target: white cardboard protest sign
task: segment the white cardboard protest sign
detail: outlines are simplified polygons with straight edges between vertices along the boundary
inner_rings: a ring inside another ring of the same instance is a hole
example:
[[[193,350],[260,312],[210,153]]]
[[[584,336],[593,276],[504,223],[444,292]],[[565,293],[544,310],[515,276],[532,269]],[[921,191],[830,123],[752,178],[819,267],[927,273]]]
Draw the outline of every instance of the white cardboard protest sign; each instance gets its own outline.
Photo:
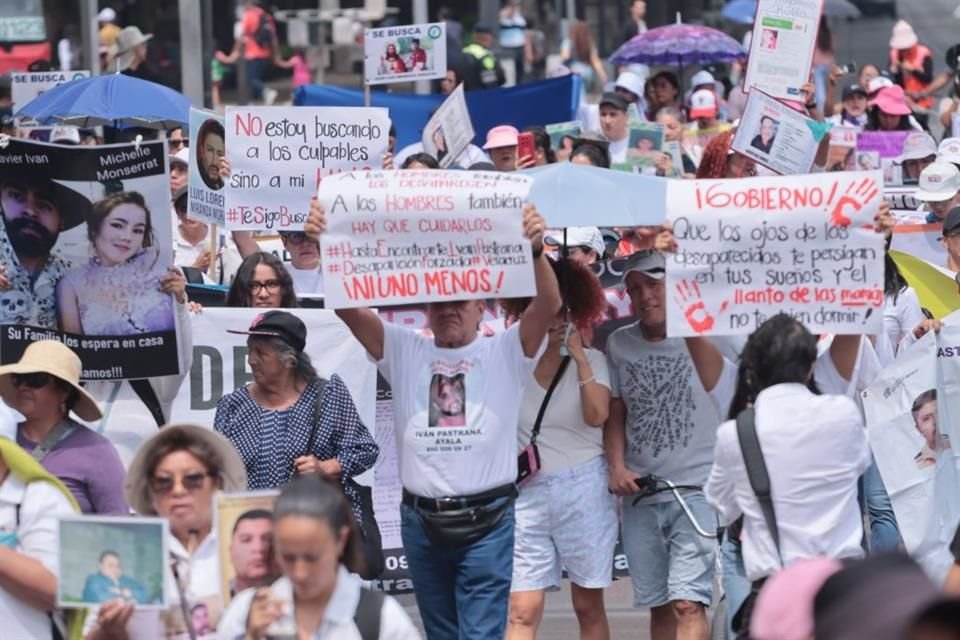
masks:
[[[809,172],[817,152],[819,143],[808,124],[814,122],[795,110],[756,89],[749,94],[744,111],[731,148],[782,175],[795,175]]]
[[[213,112],[190,108],[190,139],[188,177],[188,218],[220,226],[224,225],[224,203],[223,182],[219,175],[220,158],[225,155],[225,141],[223,117]]]
[[[452,171],[409,170],[388,172],[355,172],[324,180],[317,194],[327,213],[328,230],[321,238],[327,309],[389,305],[456,299],[476,299],[531,296],[536,293],[530,244],[522,234],[522,207],[533,181],[530,177],[507,173]]]
[[[12,110],[14,114],[44,92],[62,84],[75,80],[89,78],[91,73],[87,70],[69,71],[19,72],[10,73],[11,85]],[[33,126],[30,119],[24,118],[18,126],[25,128]]]
[[[953,560],[948,548],[960,518],[960,496],[956,491],[960,453],[957,448],[960,432],[955,421],[960,415],[958,396],[960,387],[960,327],[945,327],[938,336],[931,332],[899,357],[894,364],[884,369],[873,383],[861,394],[871,447],[893,507],[906,549],[936,581],[942,581]]]
[[[424,151],[438,160],[442,168],[448,168],[469,145],[475,134],[464,95],[464,85],[461,83],[444,101],[427,123],[423,133],[422,142]]]
[[[381,167],[387,147],[390,122],[386,109],[359,107],[227,107],[225,117],[227,142],[230,152],[231,173],[225,184],[225,218],[228,229],[277,230],[303,230],[311,200],[324,177],[344,171],[367,170]]]
[[[669,336],[722,335],[747,335],[771,316],[782,311],[794,316],[815,333],[874,333],[881,330],[884,299],[884,238],[870,227],[882,201],[880,173],[836,172],[798,176],[713,180],[669,181],[667,185],[667,217],[672,223],[679,250],[667,257],[667,328]]]
[[[444,78],[447,70],[446,24],[442,22],[366,29],[364,35],[365,81],[367,85],[383,84],[418,80]]]
[[[801,99],[800,87],[808,81],[817,35],[823,0],[758,0],[745,79],[745,88],[750,93],[755,87],[777,98],[796,101]]]

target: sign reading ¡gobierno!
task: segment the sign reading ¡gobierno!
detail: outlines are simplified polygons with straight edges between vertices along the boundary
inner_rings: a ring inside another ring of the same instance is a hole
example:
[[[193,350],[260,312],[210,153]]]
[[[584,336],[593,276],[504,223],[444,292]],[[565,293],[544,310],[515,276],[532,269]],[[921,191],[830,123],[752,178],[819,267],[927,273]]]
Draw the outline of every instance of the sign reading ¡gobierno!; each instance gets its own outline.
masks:
[[[522,233],[522,210],[532,181],[529,177],[505,173],[427,170],[407,170],[387,172],[350,172],[323,180],[317,195],[326,212],[328,228],[321,241],[326,307],[334,309],[451,300],[533,296],[536,290],[530,244]]]

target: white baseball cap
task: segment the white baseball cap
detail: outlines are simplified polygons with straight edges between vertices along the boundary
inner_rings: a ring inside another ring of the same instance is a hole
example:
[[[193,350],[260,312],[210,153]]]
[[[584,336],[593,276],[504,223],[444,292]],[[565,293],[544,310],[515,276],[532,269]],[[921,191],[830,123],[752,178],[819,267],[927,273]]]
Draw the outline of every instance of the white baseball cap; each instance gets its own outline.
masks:
[[[943,162],[947,162],[955,164],[960,164],[960,138],[954,137],[942,139],[937,152],[938,154],[937,161]]]
[[[894,86],[893,82],[890,78],[883,76],[878,76],[870,80],[867,89],[871,95],[875,94],[885,88]]]
[[[619,74],[615,83],[614,88],[619,87],[628,91],[640,98],[644,96],[644,81],[636,74],[630,71],[624,71]]]
[[[101,10],[98,14],[97,18],[98,22],[115,22],[117,17],[115,10],[108,7]]]
[[[903,150],[900,161],[919,160],[938,155],[936,143],[932,137],[927,132],[913,132],[904,141]]]
[[[715,86],[716,81],[713,75],[708,70],[701,70],[692,76],[690,83],[691,88],[696,88],[703,85]]]
[[[713,117],[717,115],[718,108],[716,96],[713,91],[706,89],[701,89],[696,91],[691,95],[690,102],[690,118],[695,119],[705,117]]]
[[[666,274],[665,267],[665,258],[660,252],[654,249],[645,249],[630,256],[626,265],[626,269],[623,274],[623,283],[625,284],[630,273],[637,272],[642,273],[652,278],[659,280],[664,279]]]
[[[174,164],[182,164],[189,167],[189,148],[183,147],[175,154],[171,154],[169,158],[171,166]]]
[[[54,143],[74,145],[79,145],[81,141],[78,127],[67,125],[59,125],[52,129],[49,142]]]
[[[592,248],[597,254],[598,258],[602,258],[606,248],[603,236],[598,227],[592,226],[585,227],[570,227],[566,228],[566,247],[576,247],[580,246]],[[552,246],[564,246],[564,234],[563,230],[548,233],[544,238],[545,243]]]
[[[960,190],[960,170],[951,163],[937,160],[920,173],[918,189],[915,196],[918,200],[925,202],[943,202],[955,197]]]

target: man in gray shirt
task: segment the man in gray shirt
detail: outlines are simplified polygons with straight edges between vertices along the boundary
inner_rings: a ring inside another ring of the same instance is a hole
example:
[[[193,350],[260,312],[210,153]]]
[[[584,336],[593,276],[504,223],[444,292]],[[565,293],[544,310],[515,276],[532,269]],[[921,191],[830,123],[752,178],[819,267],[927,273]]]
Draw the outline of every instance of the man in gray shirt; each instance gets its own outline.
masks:
[[[606,342],[611,385],[610,416],[603,436],[610,469],[610,489],[623,498],[622,539],[631,573],[635,607],[651,608],[651,637],[655,640],[672,640],[677,637],[707,640],[709,631],[705,608],[711,603],[715,553],[714,542],[699,535],[667,492],[641,500],[635,507],[631,496],[639,491],[635,479],[651,473],[677,484],[703,486],[710,470],[717,429],[730,404],[736,380],[736,368],[709,338],[666,338],[665,262],[659,251],[651,250],[641,253],[623,279],[637,323],[616,330]],[[687,500],[698,521],[708,530],[715,529],[716,517],[700,493]]]

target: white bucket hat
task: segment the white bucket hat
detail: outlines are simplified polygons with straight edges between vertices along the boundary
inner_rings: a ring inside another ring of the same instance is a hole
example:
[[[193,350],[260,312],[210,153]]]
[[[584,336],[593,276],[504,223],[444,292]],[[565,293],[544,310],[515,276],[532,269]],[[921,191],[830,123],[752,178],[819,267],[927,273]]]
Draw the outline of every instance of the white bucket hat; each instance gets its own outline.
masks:
[[[912,26],[904,20],[899,20],[894,26],[892,32],[892,36],[889,43],[890,47],[897,50],[908,49],[916,45],[919,40]]]
[[[135,26],[129,26],[121,30],[117,36],[116,42],[110,49],[111,60],[110,71],[123,71],[129,68],[133,62],[135,48],[146,43],[153,38],[153,34],[143,34],[139,28]]]
[[[14,406],[13,402],[17,392],[11,377],[16,374],[46,373],[70,385],[79,394],[72,411],[81,419],[88,422],[97,421],[103,417],[97,402],[79,385],[82,367],[81,359],[68,347],[58,340],[42,340],[31,343],[26,349],[18,362],[0,367],[0,395],[8,405]]]

